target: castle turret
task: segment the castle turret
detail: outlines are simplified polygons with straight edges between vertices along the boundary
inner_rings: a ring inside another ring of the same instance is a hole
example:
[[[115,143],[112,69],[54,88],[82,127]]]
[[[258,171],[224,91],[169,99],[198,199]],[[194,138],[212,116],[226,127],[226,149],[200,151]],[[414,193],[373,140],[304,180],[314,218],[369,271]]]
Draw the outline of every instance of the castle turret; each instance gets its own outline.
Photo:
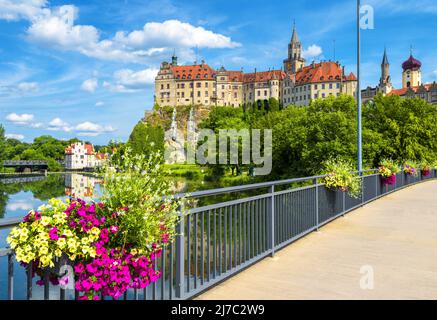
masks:
[[[402,65],[403,71],[403,75],[402,79],[403,88],[407,88],[419,86],[421,85],[421,62],[413,57],[412,52],[411,53],[409,59],[405,61]]]
[[[390,73],[390,65],[388,60],[387,51],[388,50],[384,49],[384,53],[381,65],[381,76],[379,86],[379,90],[385,95],[392,91],[393,87],[392,88]]]
[[[284,69],[286,73],[295,73],[305,66],[305,60],[302,56],[302,46],[298,36],[295,24],[294,23],[291,40],[288,46],[288,56],[286,60],[284,60]]]

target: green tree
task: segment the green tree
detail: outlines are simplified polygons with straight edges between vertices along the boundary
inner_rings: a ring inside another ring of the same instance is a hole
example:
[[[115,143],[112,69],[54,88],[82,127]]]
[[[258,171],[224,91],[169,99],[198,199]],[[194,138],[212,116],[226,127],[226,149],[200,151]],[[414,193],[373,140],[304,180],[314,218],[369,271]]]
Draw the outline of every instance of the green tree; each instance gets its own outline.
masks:
[[[162,155],[164,152],[164,129],[160,126],[154,126],[143,122],[139,122],[134,128],[129,138],[128,144],[134,154],[142,154],[149,155],[153,152],[159,151]]]

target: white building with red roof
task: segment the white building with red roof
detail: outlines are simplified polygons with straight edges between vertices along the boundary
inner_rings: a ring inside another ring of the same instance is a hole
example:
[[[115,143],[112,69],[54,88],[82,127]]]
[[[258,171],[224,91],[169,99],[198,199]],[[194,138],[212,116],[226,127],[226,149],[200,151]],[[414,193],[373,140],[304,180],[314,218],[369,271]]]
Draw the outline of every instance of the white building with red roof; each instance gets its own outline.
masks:
[[[106,161],[108,160],[108,156],[106,154],[96,153],[92,144],[87,144],[80,142],[72,144],[65,149],[65,168],[68,170],[82,170],[93,169],[102,165]]]

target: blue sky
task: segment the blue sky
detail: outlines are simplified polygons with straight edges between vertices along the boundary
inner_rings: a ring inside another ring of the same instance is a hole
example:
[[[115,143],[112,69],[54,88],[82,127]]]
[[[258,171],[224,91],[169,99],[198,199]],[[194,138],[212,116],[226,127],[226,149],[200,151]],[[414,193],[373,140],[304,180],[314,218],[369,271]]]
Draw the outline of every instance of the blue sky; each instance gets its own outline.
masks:
[[[355,71],[355,0],[296,0],[292,1],[200,0],[87,0],[0,0],[0,120],[9,136],[28,141],[39,135],[50,134],[58,138],[78,137],[99,144],[105,144],[111,139],[126,140],[135,124],[153,104],[153,80],[161,61],[169,59],[174,49],[183,64],[192,62],[203,59],[215,69],[223,65],[228,69],[251,71],[272,68],[280,68],[285,57],[294,18],[308,61],[333,59],[333,44],[335,39],[336,57],[349,71]],[[431,82],[437,79],[437,5],[434,0],[363,0],[363,4],[371,4],[375,11],[375,30],[363,30],[363,86],[374,85],[379,81],[381,56],[386,45],[388,52],[394,86],[399,88],[401,81],[401,63],[408,58],[411,44],[414,49],[414,56],[422,61],[423,82]]]

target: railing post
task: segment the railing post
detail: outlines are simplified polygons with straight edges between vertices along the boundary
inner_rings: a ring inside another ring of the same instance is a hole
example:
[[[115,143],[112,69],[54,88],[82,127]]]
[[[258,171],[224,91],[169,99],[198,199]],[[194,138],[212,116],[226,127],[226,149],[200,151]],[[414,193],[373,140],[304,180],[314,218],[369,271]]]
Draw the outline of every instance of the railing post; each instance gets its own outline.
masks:
[[[176,240],[176,297],[182,299],[184,295],[185,277],[184,273],[185,259],[184,255],[185,253],[185,240],[184,231],[185,227],[184,226],[185,218],[183,210],[183,205],[181,204],[179,208],[180,215],[180,219],[178,224],[176,228],[177,235]]]
[[[313,181],[315,185],[315,203],[316,221],[316,231],[319,231],[319,193],[318,182],[318,178],[315,178]]]
[[[271,237],[270,242],[271,240],[271,257],[273,257],[275,253],[275,188],[273,184],[270,188],[271,198],[270,218],[270,222],[271,228],[270,233]]]
[[[345,215],[345,206],[346,192],[342,192],[342,217],[346,216]]]
[[[8,255],[8,300],[13,300],[14,292],[13,294],[14,280],[14,266],[13,255],[14,254],[10,253]]]

